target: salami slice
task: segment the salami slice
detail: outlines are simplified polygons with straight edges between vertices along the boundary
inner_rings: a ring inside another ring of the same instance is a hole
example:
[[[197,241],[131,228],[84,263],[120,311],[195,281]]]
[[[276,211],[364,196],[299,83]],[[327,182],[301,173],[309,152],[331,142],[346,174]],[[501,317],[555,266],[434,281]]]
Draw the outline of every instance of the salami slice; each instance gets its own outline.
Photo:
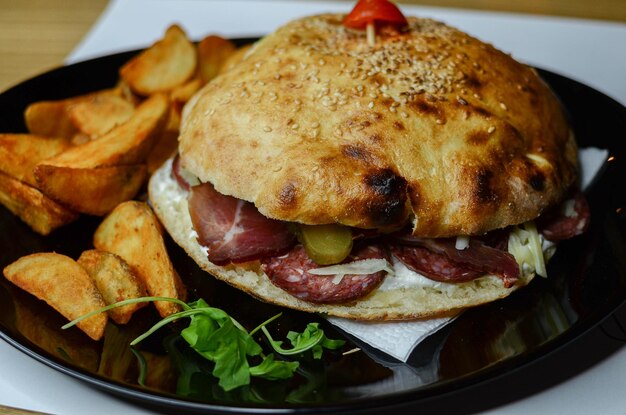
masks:
[[[390,247],[393,254],[395,256],[410,269],[423,275],[428,278],[436,281],[452,283],[470,281],[483,275],[483,273],[456,264],[443,254],[432,252],[426,248],[419,246],[394,245]]]
[[[288,254],[280,257],[267,258],[262,260],[262,269],[268,276],[273,284],[286,291],[296,297],[309,302],[330,304],[348,302],[358,299],[368,294],[381,283],[387,273],[383,271],[365,275],[346,275],[338,282],[334,281],[334,276],[313,275],[307,271],[321,267],[308,257],[303,245],[297,245]],[[365,259],[389,259],[389,255],[381,245],[375,244],[365,244],[354,248],[351,254],[343,263]]]
[[[454,238],[440,239],[414,238],[410,239],[405,236],[400,244],[392,244],[392,253],[408,267],[431,279],[444,282],[459,282],[468,281],[486,274],[499,275],[502,279],[506,287],[512,286],[519,277],[519,266],[513,256],[508,252],[488,246],[476,238],[471,239],[469,245],[466,249],[456,249]]]
[[[539,231],[547,239],[554,242],[569,239],[585,232],[588,227],[590,220],[590,210],[585,197],[582,192],[577,192],[573,197],[565,202],[557,208],[547,212],[537,220],[537,226]]]

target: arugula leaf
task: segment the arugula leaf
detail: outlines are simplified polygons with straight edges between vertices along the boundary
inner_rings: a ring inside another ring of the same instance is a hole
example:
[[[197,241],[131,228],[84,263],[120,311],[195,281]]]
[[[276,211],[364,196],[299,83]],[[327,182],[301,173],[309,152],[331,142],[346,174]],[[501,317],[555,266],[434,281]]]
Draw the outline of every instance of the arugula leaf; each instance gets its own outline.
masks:
[[[214,364],[211,374],[219,380],[219,386],[227,392],[244,385],[249,385],[251,376],[272,380],[289,379],[299,367],[299,363],[280,360],[276,360],[273,354],[265,356],[261,347],[251,336],[262,329],[274,351],[285,356],[299,354],[311,349],[315,359],[320,359],[324,349],[337,349],[344,345],[345,341],[328,339],[316,323],[310,323],[302,333],[289,332],[287,336],[293,348],[287,349],[282,348],[282,341],[274,341],[266,327],[271,322],[280,317],[280,313],[268,319],[249,333],[234,319],[221,309],[211,307],[202,299],[188,303],[165,297],[143,297],[118,302],[80,317],[61,327],[65,329],[94,314],[128,304],[151,301],[169,301],[179,304],[183,310],[165,317],[131,342],[131,346],[136,345],[160,328],[172,322],[185,317],[191,318],[189,326],[182,330],[180,335],[196,353]],[[181,390],[192,391],[192,379],[198,372],[194,369],[186,368],[179,384]],[[251,367],[248,358],[254,358],[261,363]]]
[[[247,356],[257,356],[263,352],[261,348],[246,331],[236,327],[233,321],[226,313],[221,310],[209,307],[202,299],[189,305],[194,308],[203,312],[193,315],[189,326],[181,331],[181,335],[189,344],[192,348],[206,359],[215,363],[212,374],[219,379],[219,384],[224,390],[228,391],[240,386],[250,383],[250,368],[248,363]]]
[[[250,368],[250,374],[253,376],[273,380],[286,379],[291,378],[296,370],[299,366],[299,362],[289,362],[277,360],[273,360],[275,355],[271,354],[264,358],[261,364]]]
[[[308,350],[312,350],[313,357],[317,359],[321,358],[324,348],[329,349],[338,349],[344,345],[346,341],[329,339],[325,336],[324,331],[319,327],[319,323],[309,323],[302,333],[290,331],[287,336],[291,343],[292,349],[286,349],[281,346],[283,342],[274,340],[264,325],[261,328],[273,349],[278,353],[284,355],[294,355],[302,353]]]

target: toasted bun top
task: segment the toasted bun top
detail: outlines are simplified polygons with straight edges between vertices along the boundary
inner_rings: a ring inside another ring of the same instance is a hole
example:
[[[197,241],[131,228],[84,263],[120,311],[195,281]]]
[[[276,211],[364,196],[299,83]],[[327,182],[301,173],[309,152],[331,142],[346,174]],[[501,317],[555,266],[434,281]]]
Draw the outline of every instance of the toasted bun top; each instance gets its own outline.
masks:
[[[414,220],[414,234],[429,237],[475,234],[536,218],[542,210],[560,200],[576,178],[576,145],[558,100],[533,70],[492,47],[440,22],[409,17],[409,26],[403,30],[383,29],[372,48],[365,39],[365,32],[344,28],[341,15],[321,15],[293,21],[257,43],[242,63],[210,82],[185,108],[179,147],[184,166],[203,181],[210,181],[219,192],[253,202],[266,217],[311,224],[338,223],[365,228],[389,228]]]

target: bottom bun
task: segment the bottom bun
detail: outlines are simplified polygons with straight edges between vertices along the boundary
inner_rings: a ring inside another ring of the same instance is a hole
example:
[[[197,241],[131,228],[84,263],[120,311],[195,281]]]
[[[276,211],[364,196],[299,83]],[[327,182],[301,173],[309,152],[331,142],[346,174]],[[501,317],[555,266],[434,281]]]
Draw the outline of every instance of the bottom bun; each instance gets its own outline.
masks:
[[[152,175],[149,185],[149,197],[155,212],[170,235],[203,270],[262,301],[298,310],[360,320],[405,320],[452,315],[462,309],[493,301],[507,296],[516,289],[529,283],[535,274],[523,275],[513,287],[505,288],[501,279],[495,276],[487,276],[468,282],[452,284],[444,284],[447,288],[441,289],[429,286],[383,290],[376,289],[369,295],[353,302],[338,304],[314,304],[299,299],[276,287],[261,269],[258,261],[224,266],[217,266],[208,260],[206,249],[198,243],[188,210],[187,194],[171,176],[171,159]]]

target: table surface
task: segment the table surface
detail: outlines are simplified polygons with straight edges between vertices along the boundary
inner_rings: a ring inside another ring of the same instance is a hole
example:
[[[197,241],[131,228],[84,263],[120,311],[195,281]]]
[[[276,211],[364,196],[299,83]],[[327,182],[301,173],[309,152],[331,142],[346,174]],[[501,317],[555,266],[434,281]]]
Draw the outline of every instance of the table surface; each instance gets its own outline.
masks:
[[[0,91],[53,67],[61,65],[87,32],[107,5],[107,0],[58,0],[53,2],[44,0],[0,0]],[[523,2],[513,2],[501,0],[454,0],[422,1],[414,0],[401,3],[515,12],[574,17],[583,17],[626,22],[626,2],[622,0],[596,0],[592,2],[585,0],[527,0]],[[613,329],[623,340],[622,326],[611,327],[612,320],[594,330],[571,350],[585,349],[591,345],[606,344],[612,351],[604,354],[605,359],[588,365],[593,367],[586,376],[578,377],[565,386],[571,391],[572,385],[589,388],[589,379],[601,382],[621,376],[610,371],[620,371],[626,360],[626,348],[620,347],[622,342],[608,339],[604,332]],[[5,361],[5,368],[19,370],[21,361],[29,358],[2,344]],[[614,82],[612,91],[621,102],[626,103],[623,89],[615,89]],[[620,393],[614,388],[620,385],[605,384],[597,390],[605,390],[609,393]],[[626,321],[626,308],[622,307],[616,321]],[[529,406],[520,407],[520,412],[510,411],[507,413],[525,413]],[[19,412],[7,412],[0,401],[0,413],[23,413]],[[530,402],[536,402],[545,408],[545,400],[538,399]],[[581,359],[580,353],[570,360],[576,361]],[[59,382],[67,381],[59,374]],[[77,383],[76,388],[83,387]],[[36,378],[28,382],[36,382]]]
[[[96,20],[107,4],[108,0],[59,0],[55,1],[41,0],[0,0],[0,70],[0,91],[39,73],[62,64],[66,56],[76,45]],[[505,11],[549,15],[591,18],[626,22],[626,2],[622,0],[527,0],[519,2],[507,0],[404,0],[399,3],[498,11]]]

